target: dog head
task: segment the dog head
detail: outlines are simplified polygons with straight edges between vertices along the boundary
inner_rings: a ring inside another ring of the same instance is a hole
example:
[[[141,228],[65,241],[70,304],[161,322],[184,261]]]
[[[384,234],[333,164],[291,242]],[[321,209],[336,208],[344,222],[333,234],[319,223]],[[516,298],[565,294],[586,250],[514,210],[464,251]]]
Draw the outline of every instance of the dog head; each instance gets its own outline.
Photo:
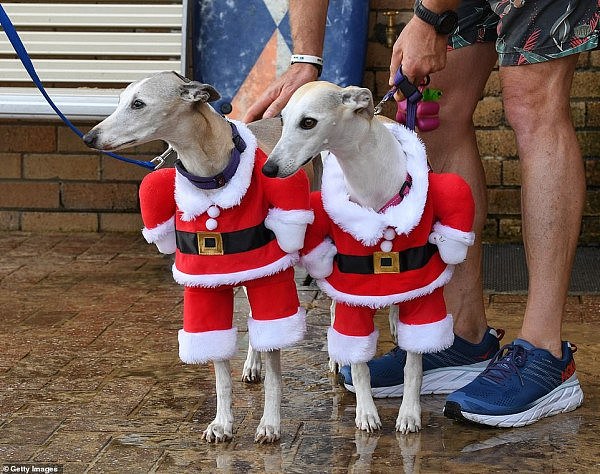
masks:
[[[165,71],[132,83],[120,94],[117,108],[111,115],[90,130],[83,138],[88,147],[106,151],[122,149],[156,140],[165,140],[177,129],[177,125],[185,114],[190,113],[194,107],[201,107],[220,98],[219,93],[210,85],[192,81],[172,71]]]
[[[282,112],[283,125],[281,138],[271,153],[263,168],[263,173],[270,177],[285,177],[292,174],[323,150],[333,150],[340,147],[347,147],[361,137],[368,128],[374,116],[374,107],[372,95],[369,89],[352,86],[344,88],[324,81],[316,81],[304,85],[295,92]]]

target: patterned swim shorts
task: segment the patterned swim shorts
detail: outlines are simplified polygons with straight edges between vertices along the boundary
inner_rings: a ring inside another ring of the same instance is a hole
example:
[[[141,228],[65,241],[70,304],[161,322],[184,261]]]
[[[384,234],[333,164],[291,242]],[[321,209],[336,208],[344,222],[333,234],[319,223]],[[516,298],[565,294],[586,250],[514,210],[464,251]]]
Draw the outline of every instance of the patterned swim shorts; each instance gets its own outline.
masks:
[[[455,49],[479,42],[495,41],[500,65],[505,66],[538,63],[597,48],[598,44],[600,16],[600,0],[570,0],[566,1],[546,0],[463,0],[458,10],[459,22],[457,30],[448,38],[449,49]]]

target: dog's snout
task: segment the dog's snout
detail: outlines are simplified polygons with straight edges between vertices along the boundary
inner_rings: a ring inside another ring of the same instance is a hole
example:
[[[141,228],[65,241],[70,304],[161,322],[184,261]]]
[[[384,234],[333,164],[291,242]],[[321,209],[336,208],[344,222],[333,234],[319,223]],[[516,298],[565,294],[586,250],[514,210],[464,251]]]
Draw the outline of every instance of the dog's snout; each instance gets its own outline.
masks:
[[[267,161],[264,165],[262,169],[263,174],[269,177],[273,178],[277,176],[279,172],[279,166],[273,162]]]
[[[83,141],[88,147],[93,148],[95,147],[98,138],[98,134],[96,130],[91,130],[82,137]]]

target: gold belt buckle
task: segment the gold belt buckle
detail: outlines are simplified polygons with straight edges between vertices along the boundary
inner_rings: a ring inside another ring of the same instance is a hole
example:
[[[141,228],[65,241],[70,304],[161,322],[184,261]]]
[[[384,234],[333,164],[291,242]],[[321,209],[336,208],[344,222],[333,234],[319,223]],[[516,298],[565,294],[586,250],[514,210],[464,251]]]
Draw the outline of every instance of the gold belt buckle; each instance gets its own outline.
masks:
[[[374,270],[374,274],[389,273],[400,273],[400,267],[399,252],[374,252],[373,256]]]
[[[197,232],[199,255],[223,255],[223,242],[221,234],[216,232]]]

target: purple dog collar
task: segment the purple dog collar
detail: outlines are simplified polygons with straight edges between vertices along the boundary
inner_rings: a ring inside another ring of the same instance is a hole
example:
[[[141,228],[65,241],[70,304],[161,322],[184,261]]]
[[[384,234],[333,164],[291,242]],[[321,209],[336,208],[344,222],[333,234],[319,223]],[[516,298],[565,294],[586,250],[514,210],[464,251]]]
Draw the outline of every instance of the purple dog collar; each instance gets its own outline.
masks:
[[[232,139],[235,147],[232,149],[230,161],[223,171],[216,175],[209,177],[202,177],[194,175],[188,172],[180,160],[175,161],[175,167],[179,173],[190,181],[196,188],[207,190],[222,188],[235,174],[240,162],[241,154],[246,148],[246,144],[240,135],[235,125],[231,122],[229,122],[232,129]]]

